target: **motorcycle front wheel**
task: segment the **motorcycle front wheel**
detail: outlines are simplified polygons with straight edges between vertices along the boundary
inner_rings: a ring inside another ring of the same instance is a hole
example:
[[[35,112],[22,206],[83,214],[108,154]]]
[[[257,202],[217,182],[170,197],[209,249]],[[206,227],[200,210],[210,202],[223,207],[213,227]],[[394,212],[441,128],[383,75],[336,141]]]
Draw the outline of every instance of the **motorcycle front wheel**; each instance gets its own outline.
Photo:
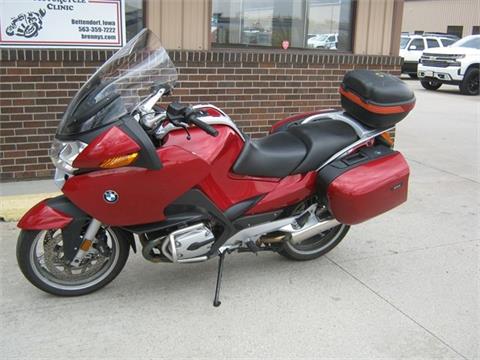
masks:
[[[50,294],[61,296],[76,296],[88,294],[101,288],[113,280],[123,268],[128,258],[129,252],[129,244],[119,229],[105,228],[104,246],[97,249],[94,245],[78,267],[73,267],[64,259],[62,230],[54,229],[43,231],[36,231],[22,230],[19,236],[17,244],[17,262],[24,276],[36,287]]]

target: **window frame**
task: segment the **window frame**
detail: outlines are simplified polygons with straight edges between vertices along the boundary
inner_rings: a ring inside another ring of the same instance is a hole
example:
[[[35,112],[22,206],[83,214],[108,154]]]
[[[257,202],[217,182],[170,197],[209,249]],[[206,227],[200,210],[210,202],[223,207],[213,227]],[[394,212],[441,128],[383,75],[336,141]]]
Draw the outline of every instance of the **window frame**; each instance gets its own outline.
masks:
[[[441,42],[443,47],[447,47],[455,43],[457,40],[452,39],[448,38],[441,38],[440,41]],[[445,45],[444,41],[445,42],[450,42],[449,44]]]
[[[427,47],[426,49],[442,47],[443,44],[442,44],[438,38],[437,38],[429,37],[431,38],[426,38],[426,43]],[[429,46],[429,41],[433,41],[435,42],[437,46],[432,46],[434,47]]]
[[[424,51],[426,48],[426,42],[424,38],[412,38],[411,42],[408,45],[407,50],[410,51]],[[413,42],[417,41],[417,40],[422,42],[423,44],[423,48],[421,49],[415,48],[417,49],[411,49],[411,46],[414,45]]]
[[[350,50],[344,50],[320,48],[298,47],[290,46],[288,49],[299,51],[320,53],[339,54],[339,55],[346,54],[353,54],[355,43],[357,14],[358,0],[350,0],[351,2],[350,20],[351,28],[349,42],[349,46]],[[281,48],[269,46],[250,44],[228,44],[216,43],[210,39],[210,49],[220,50],[223,49],[239,49],[244,50],[248,49],[260,52],[260,50],[271,51],[275,52],[278,51],[285,51]],[[213,0],[210,0],[210,7],[209,11],[210,13],[208,25],[210,32],[212,22],[213,10]],[[308,33],[305,42],[307,44],[308,39]],[[308,23],[308,20],[305,21],[305,27]],[[149,0],[142,0],[147,1]],[[338,36],[337,41],[338,43]]]

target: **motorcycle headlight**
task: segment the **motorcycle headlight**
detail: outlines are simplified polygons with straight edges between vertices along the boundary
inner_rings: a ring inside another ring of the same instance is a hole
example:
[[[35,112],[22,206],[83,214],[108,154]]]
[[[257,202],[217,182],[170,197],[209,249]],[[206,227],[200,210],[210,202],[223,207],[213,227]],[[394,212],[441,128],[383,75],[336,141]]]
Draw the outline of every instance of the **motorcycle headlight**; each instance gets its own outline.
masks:
[[[69,174],[73,173],[77,169],[72,166],[74,161],[79,154],[80,154],[88,145],[80,141],[63,141],[55,139],[51,146],[49,154],[51,159],[53,163],[56,168],[64,171]]]

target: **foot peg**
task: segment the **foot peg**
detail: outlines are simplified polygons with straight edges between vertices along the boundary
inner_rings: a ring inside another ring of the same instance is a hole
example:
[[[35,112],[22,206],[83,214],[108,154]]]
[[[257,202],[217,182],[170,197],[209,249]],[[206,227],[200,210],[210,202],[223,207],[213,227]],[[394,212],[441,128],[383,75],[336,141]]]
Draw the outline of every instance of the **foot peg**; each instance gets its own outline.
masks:
[[[256,254],[260,251],[262,251],[263,250],[252,241],[248,241],[246,244],[249,250],[255,254]]]

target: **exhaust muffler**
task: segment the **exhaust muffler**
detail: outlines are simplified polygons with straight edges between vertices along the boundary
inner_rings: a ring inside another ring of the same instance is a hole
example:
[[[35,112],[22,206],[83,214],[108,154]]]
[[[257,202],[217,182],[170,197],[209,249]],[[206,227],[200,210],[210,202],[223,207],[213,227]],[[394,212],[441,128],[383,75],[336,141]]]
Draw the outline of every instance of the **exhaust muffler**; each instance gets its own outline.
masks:
[[[320,233],[328,230],[332,228],[341,224],[340,222],[333,218],[320,221],[316,220],[316,224],[311,224],[310,221],[302,227],[296,230],[292,225],[288,225],[279,230],[290,234],[291,238],[288,240],[293,244],[297,244]]]

